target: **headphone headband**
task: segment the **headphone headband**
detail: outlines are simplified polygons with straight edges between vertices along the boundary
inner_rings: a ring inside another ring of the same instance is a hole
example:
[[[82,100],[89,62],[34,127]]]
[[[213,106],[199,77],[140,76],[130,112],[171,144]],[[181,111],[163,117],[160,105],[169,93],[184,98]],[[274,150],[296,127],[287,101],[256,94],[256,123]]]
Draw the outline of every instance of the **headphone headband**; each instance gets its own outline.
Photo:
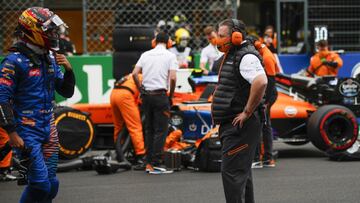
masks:
[[[232,20],[233,28],[233,32],[236,31],[240,31],[239,28],[240,27],[239,22],[237,19],[230,19]]]

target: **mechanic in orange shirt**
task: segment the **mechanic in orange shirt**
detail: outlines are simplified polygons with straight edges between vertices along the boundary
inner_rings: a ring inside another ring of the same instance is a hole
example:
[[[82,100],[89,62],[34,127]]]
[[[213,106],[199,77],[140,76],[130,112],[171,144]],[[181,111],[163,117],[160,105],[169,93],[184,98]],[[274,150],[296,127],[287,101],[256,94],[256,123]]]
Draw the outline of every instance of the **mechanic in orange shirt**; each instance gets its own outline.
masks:
[[[115,82],[114,88],[111,93],[110,102],[113,114],[114,130],[114,142],[116,142],[118,135],[122,130],[125,124],[129,132],[139,164],[140,164],[141,160],[145,154],[144,140],[143,131],[140,113],[138,105],[140,101],[139,96],[140,93],[138,88],[136,86],[132,74],[129,74]],[[142,81],[142,77],[140,73],[139,78]]]
[[[337,53],[330,51],[329,52],[328,43],[326,40],[321,40],[317,43],[317,47],[318,51],[315,55],[311,57],[310,64],[310,65],[307,70],[308,77],[309,76],[324,76],[328,75],[333,76],[337,76],[339,68],[342,67],[343,63],[342,59],[340,57]]]
[[[16,178],[15,176],[11,175],[10,170],[11,163],[12,157],[12,153],[11,148],[9,144],[6,144],[9,142],[9,138],[8,135],[4,129],[0,128],[0,181],[3,180],[15,180]]]
[[[280,72],[278,64],[276,59],[274,55],[265,44],[261,43],[261,42],[257,37],[253,36],[249,36],[249,40],[253,43],[255,47],[263,58],[263,62],[266,74],[268,79],[268,83],[267,88],[265,94],[265,121],[263,124],[262,135],[263,139],[264,151],[264,155],[261,160],[260,153],[260,145],[254,160],[253,167],[254,168],[271,167],[275,167],[275,161],[272,154],[273,150],[273,138],[270,117],[270,111],[271,107],[275,102],[277,98],[277,92],[275,84],[276,84],[275,79],[275,75]]]
[[[275,31],[274,33],[274,27],[270,25],[269,25],[265,27],[265,29],[263,38],[260,38],[261,43],[263,43],[269,48],[272,53],[277,53],[277,35]]]

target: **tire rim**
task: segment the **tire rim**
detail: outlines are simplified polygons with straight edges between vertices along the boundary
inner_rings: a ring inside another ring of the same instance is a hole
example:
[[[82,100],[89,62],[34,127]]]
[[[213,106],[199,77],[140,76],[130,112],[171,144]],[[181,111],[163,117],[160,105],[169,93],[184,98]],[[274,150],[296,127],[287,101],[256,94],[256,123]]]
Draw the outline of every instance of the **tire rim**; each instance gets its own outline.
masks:
[[[353,145],[357,138],[358,128],[358,124],[357,126],[356,120],[352,115],[346,112],[339,109],[334,110],[329,112],[323,119],[321,123],[320,128],[321,135],[325,143],[332,148],[338,150],[343,150],[348,148]]]
[[[343,116],[336,115],[332,117],[325,123],[325,128],[327,125],[327,129],[326,132],[330,140],[335,143],[339,143],[344,142],[349,139],[351,139],[353,135],[351,130],[353,127],[352,123],[344,118]]]

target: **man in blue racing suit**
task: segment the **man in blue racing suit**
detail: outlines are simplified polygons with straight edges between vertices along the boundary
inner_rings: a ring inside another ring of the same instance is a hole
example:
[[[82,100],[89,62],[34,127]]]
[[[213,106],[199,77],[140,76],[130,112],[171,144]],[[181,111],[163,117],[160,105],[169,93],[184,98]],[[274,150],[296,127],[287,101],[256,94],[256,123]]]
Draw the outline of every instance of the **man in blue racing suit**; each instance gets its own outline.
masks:
[[[19,40],[9,49],[10,54],[5,57],[0,66],[0,127],[4,128],[9,135],[11,146],[19,150],[24,148],[31,149],[29,156],[31,162],[28,168],[28,185],[25,189],[21,197],[20,202],[51,202],[56,195],[59,187],[59,183],[56,177],[56,173],[58,158],[59,143],[54,121],[53,107],[54,107],[55,90],[61,95],[68,98],[73,95],[75,82],[75,78],[70,64],[64,55],[55,54],[58,47],[60,26],[67,26],[59,17],[49,10],[41,7],[33,7],[24,11],[19,18],[15,36]],[[62,65],[65,69],[65,74],[61,72],[59,65]]]

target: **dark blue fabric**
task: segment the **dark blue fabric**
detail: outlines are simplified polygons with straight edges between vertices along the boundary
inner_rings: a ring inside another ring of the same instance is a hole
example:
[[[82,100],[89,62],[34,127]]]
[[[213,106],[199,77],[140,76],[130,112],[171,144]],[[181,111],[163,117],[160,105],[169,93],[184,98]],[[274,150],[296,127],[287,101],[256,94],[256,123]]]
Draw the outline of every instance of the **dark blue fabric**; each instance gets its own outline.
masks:
[[[55,61],[54,57],[50,57],[51,64],[47,65],[44,55],[41,65],[37,66],[22,54],[18,52],[14,52],[7,56],[2,62],[0,68],[0,103],[10,103],[12,104],[15,117],[15,122],[18,127],[16,130],[27,131],[29,125],[37,134],[31,136],[41,136],[49,134],[49,124],[52,114],[55,86],[60,86],[63,82],[63,74]],[[22,129],[18,129],[20,125]]]
[[[58,159],[58,153],[59,147],[58,138],[54,121],[53,108],[54,106],[55,90],[61,90],[64,85],[64,76],[52,55],[37,56],[41,59],[41,65],[36,65],[23,54],[18,52],[12,52],[1,62],[0,69],[0,104],[10,104],[14,113],[14,122],[16,125],[16,131],[24,141],[26,147],[32,149],[30,156],[32,162],[28,169],[28,176],[29,184],[24,191],[20,202],[50,202],[57,194],[59,184],[56,178],[56,171]],[[71,86],[67,85],[69,90]]]
[[[33,203],[42,202],[48,199],[49,193],[50,195],[51,185],[49,181],[44,181],[46,182],[41,182],[31,183],[26,187],[22,194],[20,201],[20,203]]]

